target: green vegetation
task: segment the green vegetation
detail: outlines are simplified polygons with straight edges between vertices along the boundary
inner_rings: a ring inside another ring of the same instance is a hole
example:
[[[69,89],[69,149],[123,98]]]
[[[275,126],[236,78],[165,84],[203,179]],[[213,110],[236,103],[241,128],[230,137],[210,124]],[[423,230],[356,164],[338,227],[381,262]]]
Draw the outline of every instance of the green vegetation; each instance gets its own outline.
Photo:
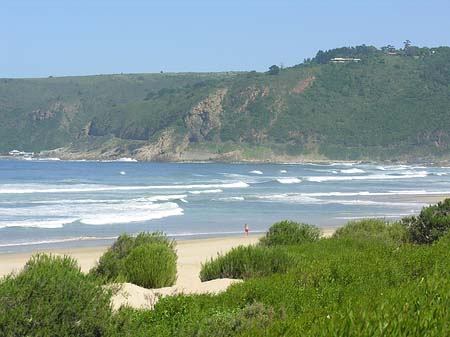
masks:
[[[408,229],[412,242],[420,244],[431,244],[450,231],[450,199],[447,199],[435,205],[423,208],[419,215],[410,217],[403,219],[403,223]]]
[[[274,64],[266,74],[258,72],[190,74],[139,74],[37,79],[0,79],[0,151],[5,152],[14,148],[37,151],[67,146],[59,155],[86,157],[109,157],[132,156],[144,160],[214,159],[227,160],[274,160],[282,156],[339,159],[353,159],[444,160],[449,158],[450,136],[450,115],[447,110],[450,103],[450,47],[427,48],[414,46],[407,40],[403,48],[366,46],[346,47],[318,52],[316,56],[298,65],[282,69]],[[361,60],[332,63],[335,57]]]
[[[110,305],[111,291],[102,288],[99,281],[82,273],[75,260],[71,258],[40,254],[32,257],[27,263],[23,271],[16,275],[10,275],[0,281],[0,336],[10,337],[17,336],[106,336],[111,335],[112,313]]]
[[[159,288],[172,285],[175,283],[177,274],[176,265],[177,256],[173,250],[163,244],[148,244],[135,247],[125,260],[125,264],[126,268],[124,272],[126,276],[127,281],[146,288]]]
[[[375,219],[365,219],[357,221],[351,221],[346,225],[337,229],[333,236],[336,238],[356,238],[360,240],[382,240],[386,242],[390,242],[397,245],[408,242],[410,235],[408,230],[402,223],[398,222],[390,223],[383,220]]]
[[[203,281],[219,278],[246,278],[270,275],[276,273],[284,273],[293,262],[289,255],[283,250],[279,248],[268,248],[260,246],[240,246],[233,249],[225,255],[220,255],[215,259],[213,259],[203,264],[200,274],[200,279]]]
[[[101,278],[105,281],[111,282],[117,280],[131,282],[144,287],[160,287],[173,285],[176,279],[176,262],[177,258],[175,250],[175,242],[160,232],[152,233],[141,233],[134,237],[124,234],[120,236],[108,250],[100,257],[98,265],[91,270],[90,274]]]
[[[115,337],[176,336],[282,336],[396,337],[417,336],[435,337],[448,336],[450,332],[450,233],[446,228],[449,199],[437,205],[425,208],[415,220],[425,225],[427,235],[414,236],[418,226],[411,225],[408,219],[394,223],[370,219],[349,223],[328,239],[294,240],[299,229],[308,229],[315,233],[315,227],[283,221],[275,224],[261,244],[248,247],[240,247],[203,264],[200,278],[207,280],[218,277],[243,277],[245,282],[235,284],[222,294],[181,295],[162,297],[152,310],[140,310],[124,307],[112,315],[109,305],[110,292],[100,287],[100,282],[81,273],[72,259],[41,255],[33,258],[22,273],[16,276],[9,276],[0,281],[0,335],[9,336],[37,335],[42,336],[111,336]],[[154,271],[141,273],[146,267],[140,264],[150,248],[168,252],[174,247],[162,234],[142,234],[139,239],[142,244],[135,246],[136,239],[122,235],[110,250],[117,254],[126,253],[126,264],[137,278],[145,278]],[[267,237],[276,238],[276,243],[267,245]]]
[[[308,242],[314,242],[319,240],[321,233],[320,229],[316,226],[307,224],[301,224],[287,220],[283,220],[285,221],[278,222],[272,225],[269,229],[264,238],[261,239],[261,244],[268,246],[285,245],[293,245],[300,244]]]

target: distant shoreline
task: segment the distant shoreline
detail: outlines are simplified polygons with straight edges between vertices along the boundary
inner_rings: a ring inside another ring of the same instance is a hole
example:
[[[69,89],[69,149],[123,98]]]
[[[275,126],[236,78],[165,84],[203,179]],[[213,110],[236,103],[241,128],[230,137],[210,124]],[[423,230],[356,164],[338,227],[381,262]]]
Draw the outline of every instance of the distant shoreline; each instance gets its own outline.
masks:
[[[299,161],[297,157],[292,157],[292,162],[287,157],[286,160],[263,160],[253,159],[231,160],[221,160],[217,159],[205,160],[197,160],[193,159],[189,160],[139,160],[132,157],[116,158],[99,158],[81,157],[71,158],[63,156],[59,157],[34,157],[30,159],[25,159],[20,157],[16,157],[8,155],[0,155],[0,160],[11,160],[31,162],[48,161],[79,162],[104,162],[125,163],[129,162],[175,164],[234,164],[238,165],[253,164],[295,165],[303,165],[312,164],[319,165],[342,164],[361,165],[368,164],[377,165],[426,165],[430,167],[436,167],[441,166],[446,167],[450,167],[450,160],[434,160],[433,162],[416,160],[418,161],[402,160],[397,161],[385,160],[346,160],[338,159],[334,160],[330,159],[319,159],[309,158]]]

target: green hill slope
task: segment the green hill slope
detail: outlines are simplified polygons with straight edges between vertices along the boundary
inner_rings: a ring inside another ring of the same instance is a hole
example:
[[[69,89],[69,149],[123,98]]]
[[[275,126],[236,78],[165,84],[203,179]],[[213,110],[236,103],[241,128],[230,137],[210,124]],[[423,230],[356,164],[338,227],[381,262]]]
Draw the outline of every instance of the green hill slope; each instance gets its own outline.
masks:
[[[275,65],[268,73],[246,72],[239,73],[116,75],[38,79],[0,79],[0,151],[5,152],[14,148],[30,151],[39,151],[60,148],[50,154],[70,158],[112,158],[129,156],[144,160],[269,160],[336,159],[357,159],[444,160],[449,157],[450,135],[450,47],[422,48],[410,46],[400,49],[360,46],[352,48],[342,48],[318,53],[316,57],[296,66],[280,70]],[[343,60],[333,58],[354,58]]]

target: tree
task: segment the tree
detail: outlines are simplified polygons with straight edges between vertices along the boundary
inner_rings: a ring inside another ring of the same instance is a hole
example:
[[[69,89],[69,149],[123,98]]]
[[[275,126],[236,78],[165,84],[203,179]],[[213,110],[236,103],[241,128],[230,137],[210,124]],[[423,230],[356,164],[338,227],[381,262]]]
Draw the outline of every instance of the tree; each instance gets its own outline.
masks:
[[[268,74],[271,75],[278,75],[280,71],[280,67],[277,66],[277,65],[273,65],[269,67],[269,69]]]
[[[405,52],[409,47],[411,47],[412,44],[410,40],[406,40],[404,43],[404,48]]]

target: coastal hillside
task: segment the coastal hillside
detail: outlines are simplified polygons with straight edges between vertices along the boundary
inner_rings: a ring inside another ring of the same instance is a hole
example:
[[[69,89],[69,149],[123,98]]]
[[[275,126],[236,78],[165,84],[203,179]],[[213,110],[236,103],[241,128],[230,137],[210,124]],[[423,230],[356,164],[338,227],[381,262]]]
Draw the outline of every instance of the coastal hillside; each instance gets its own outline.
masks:
[[[267,72],[190,73],[130,74],[34,79],[0,79],[0,152],[6,153],[11,150],[31,151],[64,158],[111,159],[123,157],[131,157],[141,160],[179,161],[184,160],[233,160],[288,161],[337,159],[348,160],[379,160],[395,158],[399,160],[447,160],[450,156],[450,47],[429,48],[412,46],[408,41],[403,48],[362,46],[341,48],[318,52],[316,56],[292,67],[281,68],[273,64]]]

